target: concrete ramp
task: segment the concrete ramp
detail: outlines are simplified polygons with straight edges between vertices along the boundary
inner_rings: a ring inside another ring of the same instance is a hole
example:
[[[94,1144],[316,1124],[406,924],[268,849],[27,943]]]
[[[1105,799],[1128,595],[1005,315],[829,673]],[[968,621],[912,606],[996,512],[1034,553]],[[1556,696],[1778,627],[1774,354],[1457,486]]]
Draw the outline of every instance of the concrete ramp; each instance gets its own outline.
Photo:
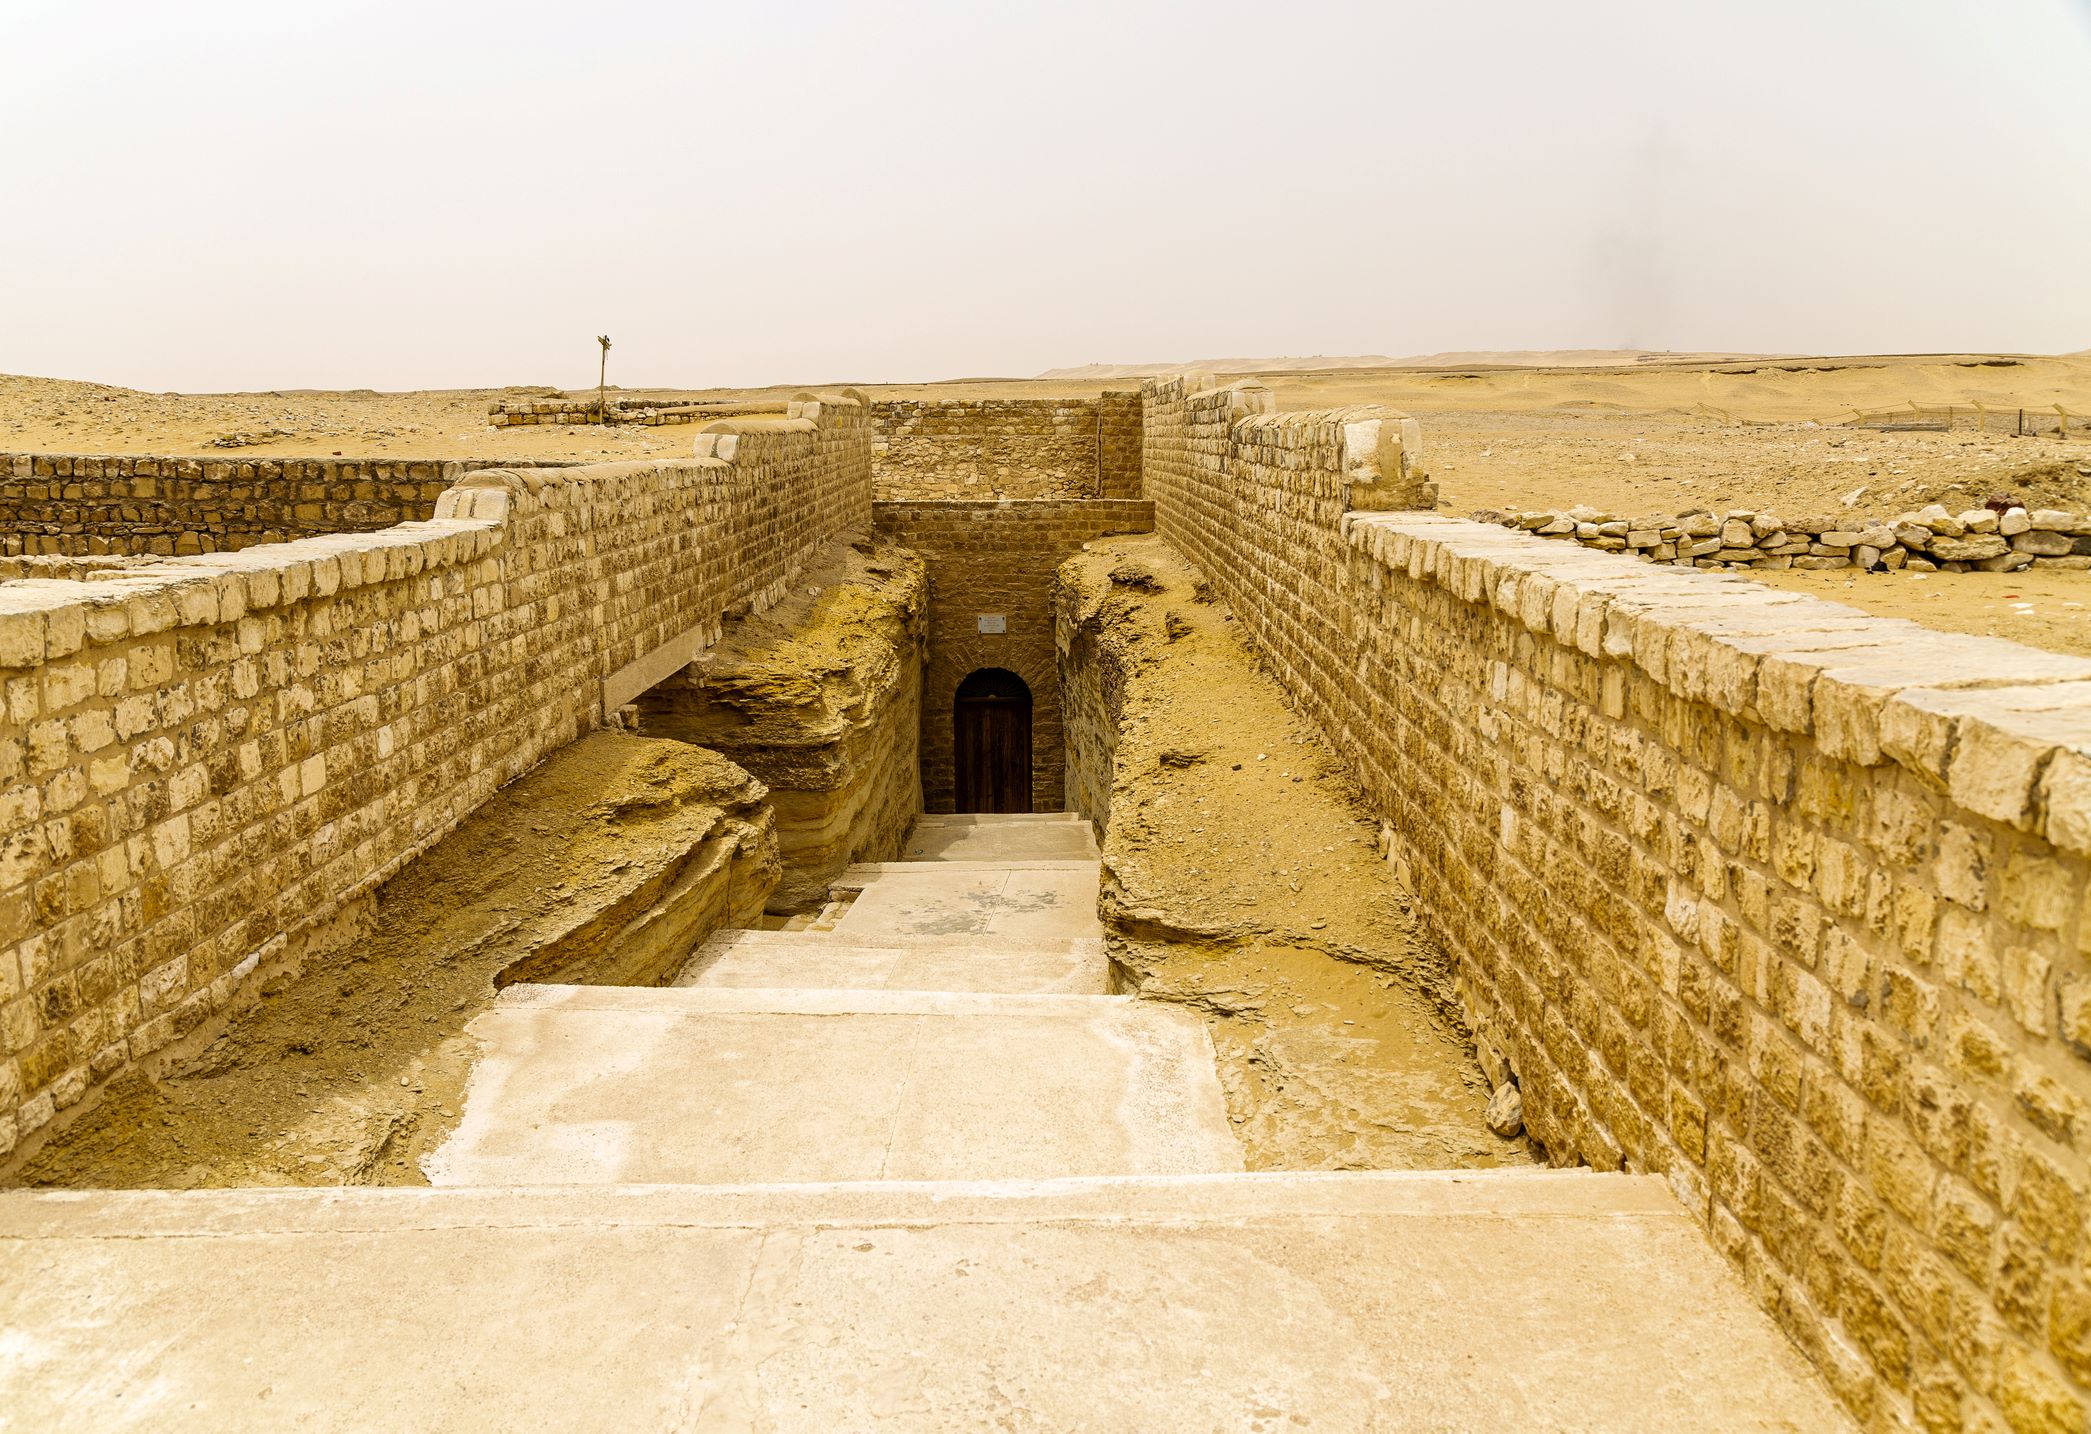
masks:
[[[517,986],[467,1028],[481,1044],[459,1129],[422,1163],[433,1184],[461,1186],[975,1179],[1241,1170],[1203,1022],[1181,1009],[1122,997],[833,990],[655,989]]]
[[[771,989],[872,989],[1027,994],[1110,994],[1109,968],[1101,941],[1089,938],[1000,942],[990,949],[979,939],[893,938],[873,944],[854,943],[830,933],[736,931],[721,933],[706,941],[672,984],[679,987],[725,987]]]
[[[367,1190],[0,1196],[0,1404],[13,1427],[47,1433],[309,1427],[339,1430],[632,1429],[909,1430],[1835,1430],[1851,1426],[1656,1180],[1550,1172],[1245,1175],[979,1185],[521,1191]]]

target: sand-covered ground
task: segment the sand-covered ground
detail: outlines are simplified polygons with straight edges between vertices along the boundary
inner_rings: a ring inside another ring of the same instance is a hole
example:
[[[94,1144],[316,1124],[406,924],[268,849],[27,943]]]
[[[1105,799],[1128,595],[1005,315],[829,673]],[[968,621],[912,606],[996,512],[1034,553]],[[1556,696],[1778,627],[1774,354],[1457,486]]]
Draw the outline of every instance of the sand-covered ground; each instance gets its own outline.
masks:
[[[1289,359],[1255,375],[1286,409],[1382,402],[1419,416],[1446,512],[1588,506],[1623,515],[1667,515],[1698,508],[1886,517],[1938,500],[1957,510],[2008,495],[2033,505],[2091,508],[2091,352],[2062,356],[1968,354],[1837,358],[1639,357],[1545,366],[1494,353],[1434,366],[1313,368]],[[689,427],[489,427],[489,402],[555,392],[545,387],[389,393],[154,394],[78,382],[0,375],[0,452],[610,459],[677,456],[691,450]],[[1892,616],[2091,653],[2091,574],[1862,575],[1835,573],[1774,575],[1776,581]],[[876,397],[1079,396],[1138,381],[1095,365],[1066,377],[898,385],[858,384]],[[1899,432],[1847,426],[1854,411],[1980,402],[1993,412],[1994,431]],[[795,390],[785,387],[657,391],[665,400],[777,402]],[[2020,408],[2053,422],[2056,403],[2074,413],[2071,438],[2006,436]],[[803,385],[840,388],[847,379]]]
[[[1521,1163],[1533,1157],[1525,1142],[1491,1135],[1483,1114],[1492,1092],[1459,1019],[1452,969],[1418,931],[1352,773],[1244,645],[1230,616],[1158,536],[1098,541],[1061,569],[1078,623],[1071,663],[1093,662],[1092,679],[1119,692],[1100,909],[1112,958],[1131,990],[1187,1005],[1207,1019],[1231,1116],[1251,1169],[1459,1168]]]

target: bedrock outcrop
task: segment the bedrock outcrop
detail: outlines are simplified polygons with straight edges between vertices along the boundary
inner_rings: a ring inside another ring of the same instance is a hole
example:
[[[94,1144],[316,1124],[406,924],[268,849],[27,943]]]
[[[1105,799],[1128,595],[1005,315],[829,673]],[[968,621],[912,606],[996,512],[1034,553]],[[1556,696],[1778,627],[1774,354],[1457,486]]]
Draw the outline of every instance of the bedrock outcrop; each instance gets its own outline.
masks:
[[[928,583],[923,559],[903,548],[867,539],[837,546],[797,582],[786,600],[760,614],[736,619],[707,654],[640,698],[638,726],[647,735],[679,739],[719,752],[760,779],[769,790],[784,873],[769,906],[774,913],[793,913],[820,906],[830,882],[853,862],[895,859],[922,804],[917,752]]]

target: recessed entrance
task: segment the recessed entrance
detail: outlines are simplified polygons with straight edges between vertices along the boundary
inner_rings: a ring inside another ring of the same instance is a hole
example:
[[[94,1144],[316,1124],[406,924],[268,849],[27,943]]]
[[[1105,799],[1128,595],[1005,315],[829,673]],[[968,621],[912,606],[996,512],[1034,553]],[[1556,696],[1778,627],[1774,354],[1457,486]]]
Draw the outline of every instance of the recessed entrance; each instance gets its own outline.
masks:
[[[1000,668],[982,668],[970,674],[960,683],[953,703],[955,806],[957,812],[1020,813],[1031,811],[1031,732],[1032,698],[1028,685],[1014,673]]]

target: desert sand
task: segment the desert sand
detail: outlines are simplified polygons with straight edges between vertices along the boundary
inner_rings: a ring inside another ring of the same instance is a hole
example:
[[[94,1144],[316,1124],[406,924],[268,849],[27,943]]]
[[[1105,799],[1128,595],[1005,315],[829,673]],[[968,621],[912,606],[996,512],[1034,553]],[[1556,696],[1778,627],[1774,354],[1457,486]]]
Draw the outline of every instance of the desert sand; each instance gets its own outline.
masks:
[[[1823,358],[1573,352],[1434,355],[1425,360],[1208,360],[1194,366],[1269,385],[1282,409],[1382,403],[1419,416],[1445,512],[1589,506],[1624,515],[1672,514],[1697,508],[1888,516],[1937,500],[1957,509],[2007,495],[2034,505],[2091,508],[2091,351],[2061,356],[1970,354]],[[343,456],[619,459],[674,456],[690,451],[689,427],[489,427],[489,402],[558,392],[551,388],[161,395],[83,382],[0,375],[0,451]],[[2091,574],[1901,576],[1835,573],[1770,575],[1777,581],[1887,615],[2091,654]],[[1091,365],[1030,379],[973,378],[938,384],[857,384],[877,398],[1084,395],[1136,382],[1141,365]],[[1993,431],[1903,432],[1849,426],[1853,412],[1976,402],[1990,406]],[[614,395],[657,394],[665,401],[774,403],[802,387],[839,387],[844,378],[812,384],[712,390],[612,390]],[[2073,413],[2071,437],[2012,437],[2003,431],[2021,407],[2052,422],[2057,403]]]

